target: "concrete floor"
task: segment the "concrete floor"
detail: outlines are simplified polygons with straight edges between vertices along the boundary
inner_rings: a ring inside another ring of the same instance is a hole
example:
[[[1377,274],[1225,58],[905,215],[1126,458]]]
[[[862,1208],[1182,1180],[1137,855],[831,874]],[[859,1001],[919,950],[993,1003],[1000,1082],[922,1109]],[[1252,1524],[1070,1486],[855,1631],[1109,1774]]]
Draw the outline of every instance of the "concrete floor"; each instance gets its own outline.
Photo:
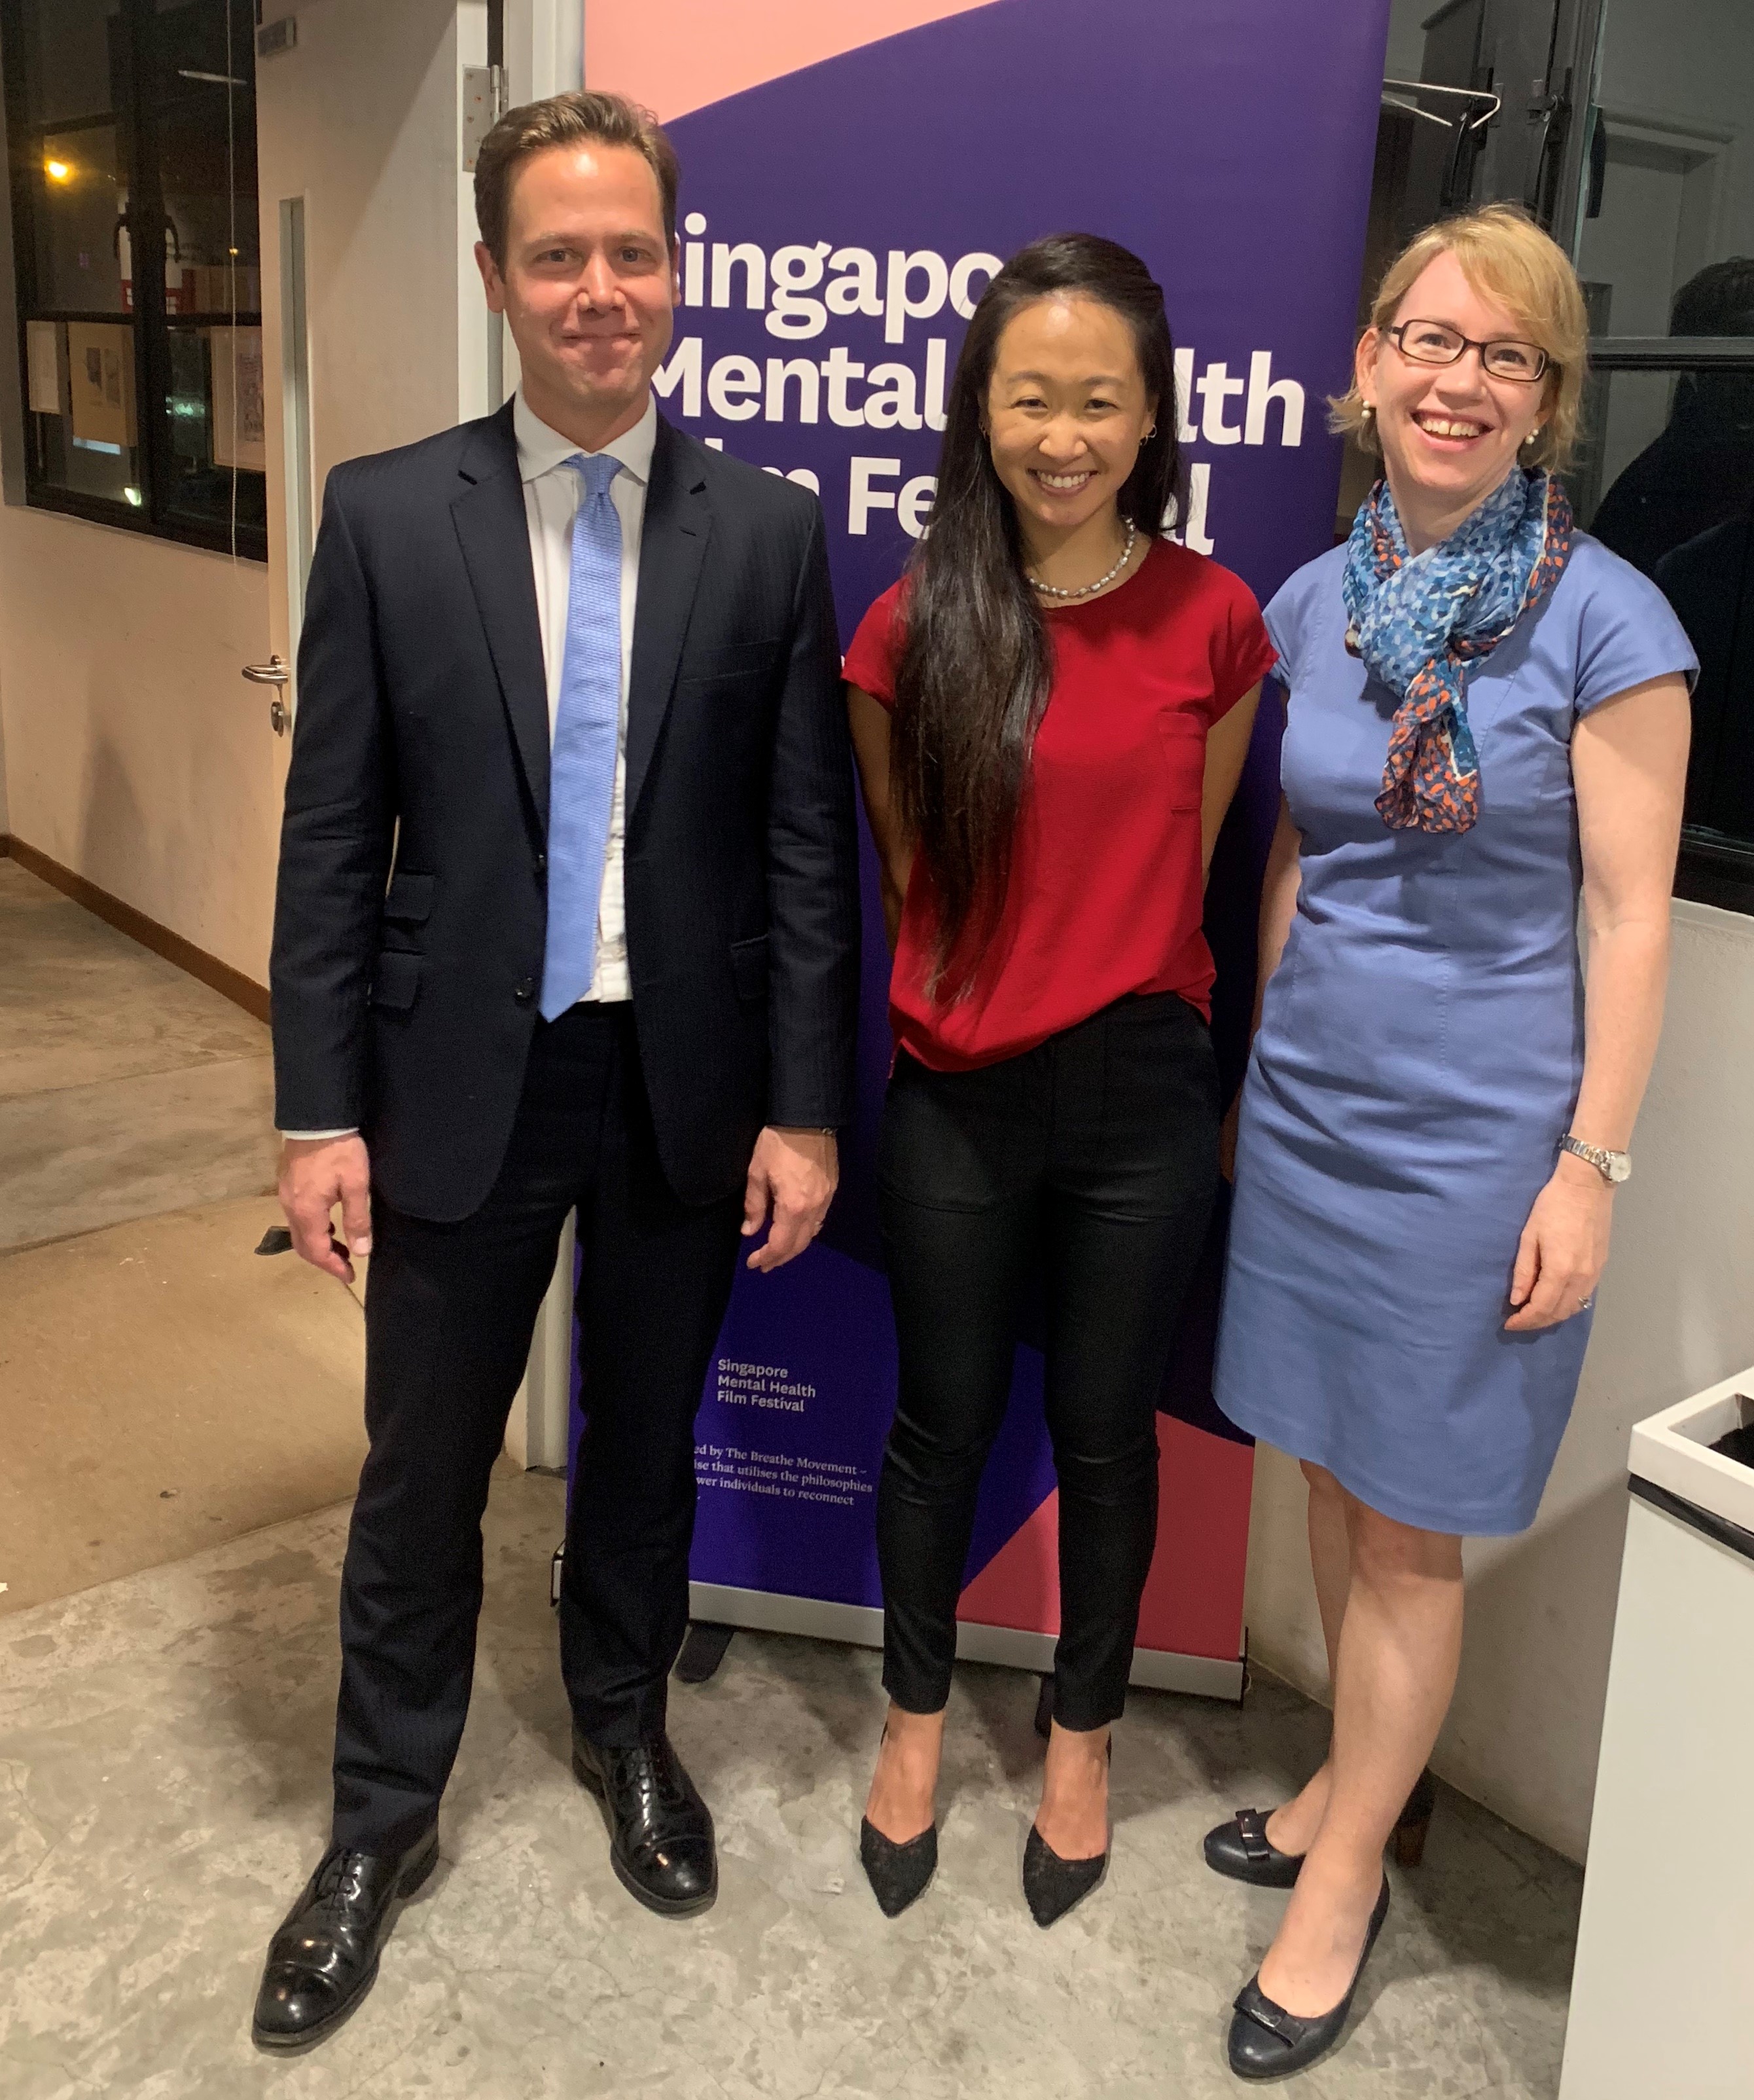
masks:
[[[363,1316],[356,1297],[292,1258],[258,1259],[253,1248],[281,1215],[271,1193],[275,1166],[267,1030],[224,999],[105,924],[8,859],[0,859],[0,1616],[329,1505],[351,1493],[362,1457]]]
[[[5,1423],[0,1480],[0,1617],[115,1577],[161,1564],[351,1495],[366,1449],[361,1411],[364,1319],[355,1295],[290,1255],[259,1259],[253,1249],[282,1216],[274,1198],[256,1196],[139,1220],[0,1255],[0,1414]]]
[[[54,1239],[139,1217],[271,1190],[276,1170],[268,1030],[227,999],[97,919],[9,859],[0,858],[0,1248]]]
[[[245,2029],[265,1940],[324,1844],[343,1507],[22,1613],[0,1632],[0,2086],[6,2100],[246,2100],[246,2096],[499,2100],[643,2095],[685,2100],[800,2100],[808,2094],[1202,2099],[1237,2091],[1221,2060],[1228,2001],[1263,1953],[1284,1899],[1218,1880],[1200,1863],[1200,1835],[1238,1802],[1276,1801],[1320,1754],[1324,1717],[1269,1679],[1241,1710],[1166,1694],[1136,1693],[1115,1750],[1116,1857],[1108,1883],[1078,1913],[1044,1935],[1024,1911],[1017,1873],[1039,1774],[1032,1677],[964,1666],[953,1699],[940,1879],[903,1920],[884,1921],[859,1875],[854,1831],[882,1705],[875,1655],[810,1642],[741,1635],[710,1685],[674,1690],[672,1730],[716,1811],[723,1863],[720,1902],[704,1920],[672,1924],[639,1910],[612,1879],[598,1811],[571,1780],[545,1569],[562,1520],[559,1483],[507,1471],[496,1483],[487,1529],[488,1592],[474,1710],[442,1823],[444,1867],[399,1926],[370,2001],[322,2050],[285,2064],[253,2054]],[[1555,2092],[1580,1877],[1569,1864],[1446,1792],[1423,1868],[1402,1876],[1349,2045],[1298,2088],[1323,2100],[1536,2100]]]
[[[1107,1885],[1050,1935],[1029,1921],[1017,1881],[1038,1777],[1033,1677],[964,1667],[954,1693],[938,1883],[902,1921],[884,1921],[858,1872],[857,1816],[883,1706],[874,1654],[743,1634],[709,1686],[676,1689],[672,1729],[717,1813],[723,1890],[707,1918],[673,1925],[638,1909],[613,1880],[598,1811],[571,1780],[546,1571],[562,1522],[560,1483],[505,1470],[486,1525],[489,1586],[474,1711],[442,1824],[444,1867],[398,1928],[377,1991],[356,2018],[315,2055],[281,2063],[251,2049],[247,2021],[266,1940],[323,1846],[336,1674],[336,1586],[359,1432],[361,1323],[355,1299],[292,1260],[250,1251],[275,1217],[267,1038],[256,1022],[3,860],[0,867],[0,2100],[522,2099],[597,2095],[724,2100],[869,2094],[923,2100],[1235,2093],[1221,2055],[1229,2000],[1266,1948],[1283,1898],[1219,1881],[1200,1864],[1200,1835],[1240,1803],[1280,1799],[1320,1755],[1325,1717],[1271,1679],[1239,1710],[1164,1694],[1136,1693],[1114,1756],[1115,1861]],[[1555,2091],[1580,1877],[1567,1862],[1446,1793],[1423,1869],[1403,1877],[1346,2049],[1302,2081],[1320,2100],[1547,2100]]]

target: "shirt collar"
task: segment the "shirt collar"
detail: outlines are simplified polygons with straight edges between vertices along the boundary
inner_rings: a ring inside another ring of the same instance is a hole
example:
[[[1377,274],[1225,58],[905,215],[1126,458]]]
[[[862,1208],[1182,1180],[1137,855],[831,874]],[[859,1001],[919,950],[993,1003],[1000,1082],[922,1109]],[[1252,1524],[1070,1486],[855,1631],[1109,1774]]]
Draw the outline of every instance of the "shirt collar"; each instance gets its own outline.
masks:
[[[584,449],[544,423],[530,409],[520,389],[514,396],[513,417],[521,479],[526,483],[542,477]],[[649,394],[645,411],[637,423],[600,449],[618,460],[624,469],[642,487],[649,483],[657,427],[655,399]]]

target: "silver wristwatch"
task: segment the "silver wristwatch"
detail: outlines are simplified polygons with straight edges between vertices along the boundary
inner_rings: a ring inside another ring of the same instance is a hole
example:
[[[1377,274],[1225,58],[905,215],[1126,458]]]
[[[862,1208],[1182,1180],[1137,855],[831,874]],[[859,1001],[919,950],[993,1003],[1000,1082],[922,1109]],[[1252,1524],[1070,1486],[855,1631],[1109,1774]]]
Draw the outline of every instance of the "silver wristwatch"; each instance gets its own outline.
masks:
[[[1629,1154],[1589,1144],[1567,1132],[1560,1140],[1561,1149],[1581,1158],[1594,1167],[1610,1186],[1624,1183],[1630,1177],[1631,1166]]]

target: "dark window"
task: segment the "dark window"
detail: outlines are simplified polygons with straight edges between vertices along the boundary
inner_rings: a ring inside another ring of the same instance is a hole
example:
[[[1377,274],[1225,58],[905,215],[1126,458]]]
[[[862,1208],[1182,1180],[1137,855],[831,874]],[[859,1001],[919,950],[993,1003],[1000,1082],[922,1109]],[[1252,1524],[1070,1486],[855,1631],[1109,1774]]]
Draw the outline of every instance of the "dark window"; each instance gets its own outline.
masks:
[[[1685,896],[1754,910],[1754,586],[1749,548],[1754,512],[1754,194],[1736,142],[1754,89],[1754,10],[1702,0],[1677,8],[1659,0],[1620,0],[1605,11],[1592,93],[1580,112],[1574,251],[1592,311],[1591,373],[1586,400],[1588,445],[1572,484],[1580,518],[1596,536],[1657,581],[1686,628],[1699,659],[1677,890]]]
[[[1411,233],[1447,210],[1500,196],[1527,203],[1574,256],[1589,305],[1592,334],[1582,453],[1568,481],[1580,523],[1657,582],[1683,622],[1699,659],[1677,892],[1719,905],[1754,911],[1754,186],[1743,135],[1754,95],[1754,6],[1736,0],[1391,0],[1389,54],[1367,254],[1367,297],[1386,261]],[[1351,456],[1341,504],[1343,529],[1369,475]]]
[[[0,0],[19,302],[29,501],[265,560],[267,551],[261,301],[255,165],[253,0]]]

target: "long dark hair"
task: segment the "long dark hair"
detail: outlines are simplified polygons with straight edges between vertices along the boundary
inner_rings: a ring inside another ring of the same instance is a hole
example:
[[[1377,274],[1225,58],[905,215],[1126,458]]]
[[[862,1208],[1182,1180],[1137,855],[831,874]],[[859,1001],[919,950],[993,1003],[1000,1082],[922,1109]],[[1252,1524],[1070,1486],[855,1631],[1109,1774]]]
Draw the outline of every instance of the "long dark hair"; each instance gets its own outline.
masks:
[[[1022,790],[1051,683],[1051,655],[1042,615],[1025,574],[1016,506],[995,473],[983,426],[998,338],[1023,307],[1056,293],[1083,295],[1111,307],[1130,324],[1147,396],[1157,401],[1156,427],[1118,495],[1118,511],[1148,537],[1159,532],[1180,474],[1173,347],[1161,289],[1140,258],[1116,243],[1088,234],[1048,236],[1020,250],[990,281],[971,320],[950,388],[931,525],[910,560],[903,605],[906,637],[895,677],[890,774],[899,818],[931,869],[940,910],[929,989],[933,998],[966,995],[973,970],[964,960],[992,931],[1003,903]]]

